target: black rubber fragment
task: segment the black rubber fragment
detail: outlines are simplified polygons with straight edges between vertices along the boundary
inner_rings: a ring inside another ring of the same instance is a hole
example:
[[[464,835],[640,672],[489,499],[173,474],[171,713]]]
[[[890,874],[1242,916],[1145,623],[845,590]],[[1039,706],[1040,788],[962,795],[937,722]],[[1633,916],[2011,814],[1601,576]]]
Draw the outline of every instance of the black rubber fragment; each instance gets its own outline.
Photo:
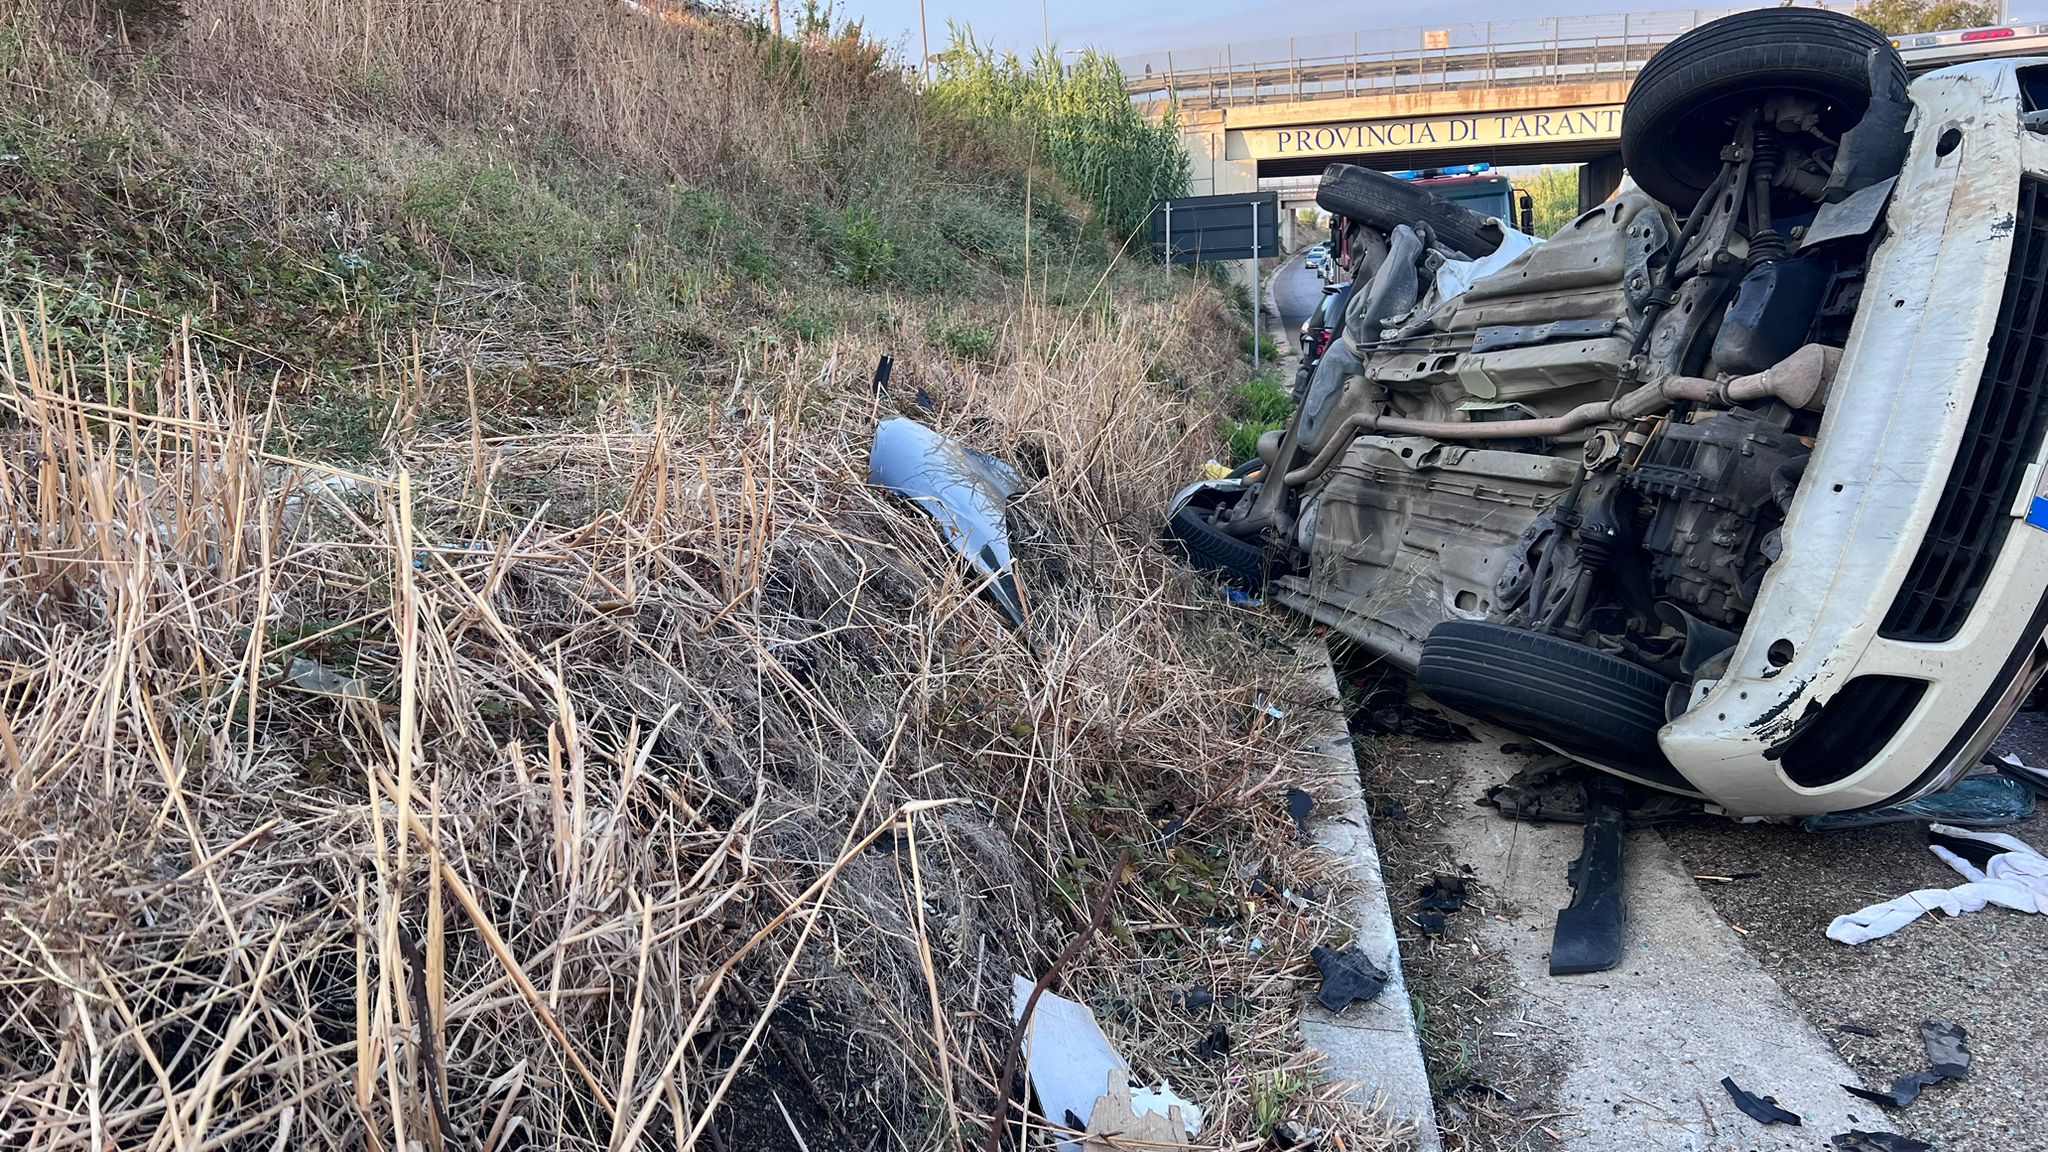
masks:
[[[1846,1090],[1859,1097],[1890,1108],[1903,1109],[1915,1102],[1924,1088],[1942,1082],[1944,1077],[1929,1071],[1906,1074],[1896,1078],[1890,1091],[1876,1090],[1844,1084]]]
[[[1831,1145],[1841,1152],[1934,1152],[1934,1145],[1902,1135],[1853,1129],[1847,1133],[1837,1134],[1831,1138]]]
[[[1945,1079],[1961,1079],[1968,1075],[1972,1055],[1967,1043],[1967,1032],[1960,1024],[1941,1018],[1930,1018],[1921,1024],[1920,1029],[1933,1074]]]
[[[1760,1123],[1767,1125],[1783,1123],[1799,1127],[1802,1122],[1799,1116],[1782,1108],[1772,1096],[1759,1097],[1741,1088],[1731,1078],[1725,1077],[1719,1083],[1729,1095],[1739,1110]]]
[[[1355,1001],[1371,1001],[1382,992],[1389,976],[1355,946],[1340,950],[1319,946],[1312,950],[1311,957],[1323,976],[1318,998],[1326,1009],[1339,1013]]]
[[[1314,807],[1313,797],[1300,788],[1290,788],[1287,795],[1288,813],[1296,825],[1301,835],[1305,838],[1310,834],[1306,822]]]

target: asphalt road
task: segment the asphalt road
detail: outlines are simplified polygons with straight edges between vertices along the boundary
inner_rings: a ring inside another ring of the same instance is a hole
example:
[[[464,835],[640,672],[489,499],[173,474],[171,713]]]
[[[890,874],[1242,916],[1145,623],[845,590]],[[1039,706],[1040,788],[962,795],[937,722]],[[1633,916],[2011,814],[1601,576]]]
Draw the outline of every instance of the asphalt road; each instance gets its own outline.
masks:
[[[1274,275],[1273,297],[1281,325],[1291,344],[1297,337],[1301,324],[1322,297],[1320,276],[1304,267],[1301,256],[1296,256],[1280,266]]]

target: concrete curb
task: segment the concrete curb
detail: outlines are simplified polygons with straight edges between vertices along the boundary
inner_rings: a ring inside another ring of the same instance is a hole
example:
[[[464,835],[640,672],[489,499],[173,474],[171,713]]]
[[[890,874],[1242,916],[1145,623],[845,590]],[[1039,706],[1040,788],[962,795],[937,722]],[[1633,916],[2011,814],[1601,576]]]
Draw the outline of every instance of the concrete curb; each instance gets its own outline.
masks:
[[[1311,1000],[1302,1014],[1304,1042],[1326,1055],[1325,1079],[1348,1086],[1348,1097],[1363,1104],[1383,1106],[1391,1117],[1414,1127],[1416,1152],[1441,1152],[1442,1144],[1411,1000],[1403,973],[1394,921],[1339,688],[1327,647],[1318,641],[1303,654],[1318,664],[1313,673],[1330,705],[1318,708],[1304,750],[1323,765],[1319,804],[1310,829],[1315,844],[1341,858],[1359,887],[1358,896],[1341,917],[1355,931],[1357,946],[1390,975],[1380,996],[1336,1015]]]

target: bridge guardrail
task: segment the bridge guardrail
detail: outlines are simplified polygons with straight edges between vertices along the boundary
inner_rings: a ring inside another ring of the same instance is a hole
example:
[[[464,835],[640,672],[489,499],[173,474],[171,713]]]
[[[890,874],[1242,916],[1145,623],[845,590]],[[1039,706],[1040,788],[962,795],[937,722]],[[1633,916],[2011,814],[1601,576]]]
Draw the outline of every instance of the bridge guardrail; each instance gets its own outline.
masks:
[[[1740,9],[1703,9],[1478,22],[1254,42],[1202,49],[1144,54],[1120,58],[1133,98],[1142,102],[1173,98],[1189,108],[1377,95],[1397,91],[1547,85],[1627,78],[1664,44],[1690,28]]]

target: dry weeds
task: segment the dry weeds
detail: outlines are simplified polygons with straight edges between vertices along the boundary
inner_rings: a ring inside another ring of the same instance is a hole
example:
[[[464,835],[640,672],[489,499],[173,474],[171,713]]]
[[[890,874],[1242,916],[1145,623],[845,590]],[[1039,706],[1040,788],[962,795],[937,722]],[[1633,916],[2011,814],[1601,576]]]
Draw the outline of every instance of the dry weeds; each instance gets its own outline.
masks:
[[[888,406],[868,388],[871,349],[846,345],[745,368],[711,398],[672,397],[589,429],[505,437],[478,423],[404,437],[384,468],[351,473],[275,452],[292,412],[181,343],[157,375],[53,345],[32,315],[5,313],[0,555],[0,1147],[956,1148],[984,1132],[1007,1027],[1010,973],[1036,974],[1074,931],[1117,852],[1136,852],[1139,875],[1117,894],[1114,928],[1061,987],[1096,1005],[1128,1057],[1209,1106],[1204,1145],[1249,1148],[1275,1119],[1306,1116],[1375,1147],[1369,1124],[1311,1089],[1292,1018],[1339,879],[1293,844],[1279,798],[1300,776],[1284,730],[1252,704],[1261,689],[1285,700],[1299,682],[1263,628],[1237,624],[1150,547],[1161,499],[1213,446],[1199,405],[1134,378],[1134,330],[1042,311],[1024,342],[1045,353],[939,394],[941,428],[1019,462],[1035,480],[1018,507],[1030,629],[1011,634],[917,512],[862,483],[869,432]],[[1203,295],[1122,325],[1195,324]],[[1220,1061],[1188,1054],[1219,1020],[1236,1042]],[[1191,1014],[1168,997],[1200,984],[1218,1006]],[[1285,887],[1319,894],[1299,909],[1271,894]]]

